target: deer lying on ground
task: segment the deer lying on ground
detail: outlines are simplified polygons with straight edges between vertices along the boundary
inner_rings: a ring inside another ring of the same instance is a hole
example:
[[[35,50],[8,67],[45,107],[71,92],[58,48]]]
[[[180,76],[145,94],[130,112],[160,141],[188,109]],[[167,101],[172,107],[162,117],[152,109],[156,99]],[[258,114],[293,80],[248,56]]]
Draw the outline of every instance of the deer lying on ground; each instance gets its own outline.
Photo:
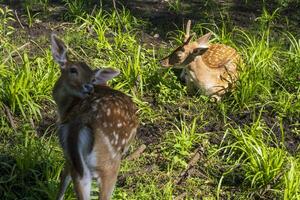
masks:
[[[58,107],[59,121],[60,125],[58,130],[60,143],[63,149],[66,160],[65,168],[61,176],[61,180],[60,187],[57,199],[63,199],[65,190],[72,179],[78,200],[85,200],[90,198],[90,192],[92,179],[96,178],[99,184],[101,200],[107,200],[111,197],[117,177],[122,156],[135,136],[137,130],[138,122],[136,114],[137,109],[131,99],[126,95],[107,86],[106,82],[119,74],[119,72],[112,69],[102,69],[93,71],[88,65],[82,62],[77,62],[69,60],[67,56],[67,49],[63,41],[52,35],[51,38],[52,54],[54,59],[60,66],[61,74],[53,89],[53,97]]]
[[[192,36],[190,36],[190,31],[191,21],[189,20],[187,24],[185,39],[182,45],[178,47],[168,56],[161,60],[161,65],[164,67],[184,68],[182,75],[187,74],[187,78],[186,78],[188,90],[195,86],[201,90],[207,95],[211,96],[219,100],[224,93],[233,86],[238,76],[237,69],[237,65],[240,61],[240,57],[236,51],[236,50],[228,46],[221,44],[213,44],[209,45],[208,43],[212,33],[208,33],[191,43]]]

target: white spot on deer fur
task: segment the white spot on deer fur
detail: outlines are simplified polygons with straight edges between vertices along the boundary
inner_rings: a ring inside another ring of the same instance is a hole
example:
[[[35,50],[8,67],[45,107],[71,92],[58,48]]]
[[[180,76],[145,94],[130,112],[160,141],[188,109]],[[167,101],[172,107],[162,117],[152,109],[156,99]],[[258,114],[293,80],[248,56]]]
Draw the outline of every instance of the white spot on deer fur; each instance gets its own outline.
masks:
[[[97,105],[93,105],[92,107],[92,111],[97,111],[98,110],[98,106]]]
[[[87,159],[87,164],[89,168],[94,168],[97,164],[97,156],[95,151],[93,151],[88,155],[86,161]],[[96,174],[92,174],[92,175],[95,179],[97,177]]]
[[[107,128],[107,123],[105,122],[103,122],[103,127]]]
[[[79,132],[78,144],[78,148],[81,161],[83,168],[83,176],[79,181],[82,186],[83,196],[85,199],[89,199],[90,197],[91,184],[92,178],[91,173],[87,165],[95,165],[96,161],[96,156],[92,154],[94,153],[88,154],[90,147],[92,139],[91,135],[91,131],[88,127],[83,127]]]
[[[90,172],[89,171],[82,177],[83,178],[79,180],[80,184],[80,185],[84,186],[81,188],[82,190],[83,199],[90,199],[90,193],[91,187],[92,177]]]
[[[117,126],[118,128],[122,127],[122,123],[118,123]]]
[[[129,140],[133,137],[135,136],[137,129],[138,128],[136,128],[132,129],[132,131],[130,133],[128,140]]]
[[[115,108],[114,111],[115,114],[119,114],[120,110],[119,112],[119,108]],[[118,105],[117,107],[119,107]]]
[[[97,180],[97,185],[100,186],[101,184],[101,179],[98,175],[96,182]],[[96,177],[95,176],[95,178],[96,178]]]
[[[78,141],[78,145],[79,151],[83,156],[86,156],[90,148],[91,143],[92,139],[91,134],[91,130],[89,128],[85,127],[81,128],[83,129],[80,129]]]
[[[110,116],[111,112],[110,108],[108,108],[107,111],[106,115],[107,113],[107,116]]]
[[[112,144],[110,142],[108,137],[106,136],[104,136],[104,142],[106,145],[111,156],[111,158],[113,158],[117,155],[113,147],[112,148]]]

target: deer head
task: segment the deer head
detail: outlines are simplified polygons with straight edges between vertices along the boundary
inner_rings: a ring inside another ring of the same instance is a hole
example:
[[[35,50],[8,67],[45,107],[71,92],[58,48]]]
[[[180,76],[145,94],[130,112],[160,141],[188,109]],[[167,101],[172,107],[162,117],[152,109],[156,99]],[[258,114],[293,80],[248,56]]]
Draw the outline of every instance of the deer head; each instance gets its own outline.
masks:
[[[194,36],[190,35],[190,31],[191,21],[189,20],[187,24],[186,32],[185,37],[183,44],[178,47],[169,55],[161,60],[160,62],[163,67],[183,68],[188,65],[191,61],[193,61],[195,57],[204,54],[208,49],[209,45],[208,43],[212,33],[208,33],[194,41],[195,42],[191,42],[191,38]]]
[[[94,84],[99,85],[106,85],[107,81],[108,81],[119,74],[119,72],[109,68],[107,68],[92,70],[86,63],[79,61],[73,61],[68,58],[67,52],[67,48],[63,41],[53,34],[51,36],[51,47],[52,55],[55,61],[59,64],[60,68],[61,74],[53,89],[53,97],[58,107],[58,112],[61,118],[69,108],[71,106],[81,99],[85,98],[93,92],[94,88]]]
[[[61,71],[61,75],[58,84],[62,84],[64,92],[67,92],[67,96],[72,96],[82,98],[92,91],[93,87],[89,84],[84,84],[90,82],[91,77],[93,76],[94,72],[86,63],[77,61],[72,61],[68,59],[67,52],[67,48],[63,41],[58,38],[55,34],[51,34],[51,48],[53,57],[55,61],[59,64]],[[56,97],[54,94],[54,98]]]

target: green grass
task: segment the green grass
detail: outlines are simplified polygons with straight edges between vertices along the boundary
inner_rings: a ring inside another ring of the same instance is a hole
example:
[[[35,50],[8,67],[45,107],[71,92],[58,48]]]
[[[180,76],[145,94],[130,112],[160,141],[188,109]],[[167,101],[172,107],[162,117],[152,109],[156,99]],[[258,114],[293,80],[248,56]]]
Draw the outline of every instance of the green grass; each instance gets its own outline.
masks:
[[[123,161],[113,199],[174,199],[180,195],[183,199],[274,199],[295,200],[300,199],[300,148],[299,144],[300,130],[300,76],[300,46],[299,33],[281,32],[275,27],[281,11],[269,12],[265,9],[255,23],[255,31],[231,26],[231,23],[205,23],[195,22],[193,30],[199,36],[209,30],[213,32],[213,42],[221,42],[235,47],[242,56],[241,71],[236,89],[226,95],[220,103],[212,103],[209,98],[199,93],[188,95],[185,87],[178,79],[176,71],[161,69],[158,60],[169,53],[182,39],[183,29],[164,34],[171,36],[169,48],[158,47],[150,48],[140,42],[141,33],[150,23],[135,17],[125,8],[118,10],[120,17],[113,11],[108,11],[98,7],[92,12],[88,11],[90,5],[84,1],[71,1],[65,0],[63,4],[67,10],[62,18],[73,24],[64,27],[63,33],[58,35],[70,46],[71,57],[85,61],[93,67],[109,66],[120,69],[121,75],[110,82],[113,87],[130,95],[138,106],[141,125],[141,133],[130,149],[130,153],[141,144],[146,143],[148,148],[138,159],[131,161]],[[54,199],[58,188],[59,178],[63,165],[63,155],[57,140],[55,124],[55,107],[51,95],[52,87],[59,75],[59,68],[52,59],[48,37],[42,34],[29,40],[26,39],[27,33],[12,25],[16,21],[11,10],[7,8],[0,8],[0,153],[0,196],[5,199]],[[200,158],[192,169],[185,171],[196,150],[200,150]],[[66,192],[66,199],[75,199],[73,189],[71,185]],[[25,20],[29,20],[33,31],[36,24],[27,13],[25,8]],[[93,184],[92,198],[97,200],[98,188]],[[32,6],[27,0],[27,10],[31,16]],[[48,1],[36,1],[42,5],[52,4]],[[49,11],[41,10],[39,15],[48,15]],[[182,177],[183,172],[187,172],[187,176]]]

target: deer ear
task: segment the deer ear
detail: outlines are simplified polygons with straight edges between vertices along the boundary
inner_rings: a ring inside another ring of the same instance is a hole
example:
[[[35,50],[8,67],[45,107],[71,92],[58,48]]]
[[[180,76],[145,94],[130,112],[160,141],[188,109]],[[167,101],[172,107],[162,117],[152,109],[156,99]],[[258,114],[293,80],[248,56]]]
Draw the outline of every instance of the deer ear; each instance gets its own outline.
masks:
[[[120,74],[120,72],[121,71],[110,68],[102,68],[104,69],[100,69],[95,72],[95,79],[93,80],[93,84],[96,85],[106,85],[108,81],[112,79]]]
[[[209,47],[208,44],[210,38],[212,34],[211,32],[210,32],[206,34],[199,38],[198,38],[196,42],[198,43],[198,48],[208,49],[207,48]]]
[[[56,36],[55,34],[51,34],[51,47],[52,55],[54,59],[61,67],[62,68],[64,68],[64,66],[67,61],[67,48],[63,41]]]

